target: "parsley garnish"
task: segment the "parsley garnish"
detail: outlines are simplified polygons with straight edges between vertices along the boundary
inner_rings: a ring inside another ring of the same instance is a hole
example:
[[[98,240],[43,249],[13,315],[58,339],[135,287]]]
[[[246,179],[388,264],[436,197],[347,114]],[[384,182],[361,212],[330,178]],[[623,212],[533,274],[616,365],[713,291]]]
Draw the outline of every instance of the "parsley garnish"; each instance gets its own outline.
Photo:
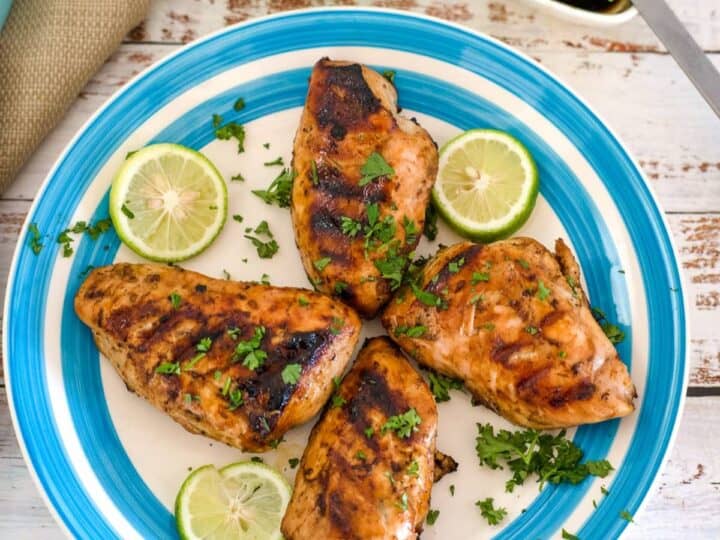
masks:
[[[601,488],[600,489],[602,494],[606,496],[609,495],[609,490],[606,489],[605,486],[601,486]]]
[[[180,367],[179,363],[175,362],[163,362],[155,368],[155,373],[164,374],[176,374],[176,375],[180,373]]]
[[[562,538],[568,540],[581,540],[575,535],[570,533],[563,528],[562,531]]]
[[[440,514],[440,510],[429,509],[426,519],[427,524],[431,526],[434,525],[438,518]]]
[[[365,461],[367,458],[366,454],[361,450],[360,450],[356,452],[355,457],[358,459]]]
[[[331,408],[339,408],[343,406],[347,401],[341,396],[335,393],[332,397],[332,403]]]
[[[569,276],[565,276],[567,282],[571,289],[573,295],[576,299],[578,297],[577,288],[577,284],[573,277],[568,275]]]
[[[70,257],[74,251],[70,244],[74,241],[73,238],[68,235],[69,229],[66,229],[59,234],[57,238],[57,243],[63,245],[63,257]]]
[[[236,346],[233,356],[232,362],[239,361],[239,357],[244,355],[243,364],[250,369],[254,370],[261,366],[267,357],[267,353],[260,348],[266,331],[264,326],[259,326],[254,329],[253,337],[246,341],[240,341]]]
[[[372,438],[374,434],[374,430],[375,431],[373,427],[369,426],[364,431],[365,436],[368,438]]]
[[[267,167],[272,166],[283,166],[284,168],[284,162],[282,156],[279,156],[279,157],[272,161],[264,162],[263,165]]]
[[[263,273],[260,279],[260,283],[264,285],[270,285],[270,276],[267,274]]]
[[[314,267],[320,272],[321,272],[329,265],[332,260],[330,257],[323,257],[313,262]]]
[[[396,73],[396,71],[392,70],[386,70],[382,72],[382,76],[390,82],[394,84],[394,80]]]
[[[472,274],[471,285],[475,285],[480,282],[487,282],[491,279],[488,273],[480,272],[473,272]]]
[[[417,239],[418,232],[416,224],[413,220],[411,220],[406,216],[404,216],[403,221],[403,226],[405,233],[405,240],[406,244],[414,244]]]
[[[121,209],[122,213],[129,219],[134,219],[135,215],[134,214],[126,205],[127,204],[122,204]]]
[[[605,314],[601,309],[592,306],[591,310],[594,317],[611,343],[616,344],[620,343],[624,340],[625,336],[624,332],[617,325],[610,323]]]
[[[237,181],[244,182],[245,180],[242,174],[241,173],[237,173],[237,174],[231,177],[231,181]]]
[[[407,468],[406,471],[409,476],[413,476],[415,477],[419,476],[419,465],[417,461],[418,460],[413,460]]]
[[[548,298],[550,294],[550,290],[549,289],[545,287],[545,286],[542,280],[538,281],[538,287],[537,296],[539,300],[543,301]]]
[[[182,299],[180,295],[176,292],[172,292],[169,296],[169,299],[171,303],[172,308],[176,310],[180,307]]]
[[[494,469],[502,468],[500,461],[504,461],[514,474],[506,483],[506,491],[512,492],[515,486],[522,485],[528,476],[536,473],[541,489],[546,481],[557,485],[564,482],[577,484],[590,475],[604,477],[614,468],[605,460],[579,463],[583,456],[582,450],[565,437],[565,429],[557,435],[542,433],[532,429],[512,432],[505,430],[499,430],[496,435],[491,424],[478,425],[479,435],[476,439],[476,451],[481,464]]]
[[[522,259],[518,259],[516,262],[524,269],[529,269],[530,265],[529,264],[526,260]]]
[[[230,122],[220,128],[218,123],[223,121],[220,116],[217,124],[215,115],[213,118],[213,124],[215,128],[215,134],[216,138],[222,140],[229,140],[232,138],[236,138],[238,145],[238,153],[244,152],[244,145],[245,133],[244,126],[235,122]]]
[[[455,493],[455,485],[453,484],[449,486],[449,491],[452,497]]]
[[[229,328],[226,332],[233,340],[237,340],[238,337],[240,333],[240,329],[236,327],[232,328]]]
[[[330,328],[330,332],[334,335],[339,335],[345,323],[344,319],[334,316],[332,320],[332,324]]]
[[[28,229],[30,236],[30,246],[33,253],[37,255],[42,251],[43,245],[40,240],[41,240],[41,235],[37,224],[33,222],[29,225]]]
[[[433,241],[436,239],[438,232],[438,225],[437,227],[438,215],[437,210],[431,201],[426,208],[424,225],[423,232],[424,236],[429,239],[427,240]]]
[[[215,128],[219,127],[223,120],[221,116],[217,114],[213,114],[212,117],[212,124],[214,128]],[[136,152],[138,151],[134,151],[127,154],[126,159]]]
[[[334,290],[335,294],[340,295],[346,290],[349,285],[346,283],[342,281],[337,281],[334,286]]]
[[[404,512],[405,511],[407,511],[408,507],[408,501],[407,494],[403,493],[399,501],[395,503],[396,508],[397,507]]]
[[[417,426],[421,423],[421,419],[414,408],[411,408],[403,414],[390,416],[381,429],[382,433],[384,434],[388,431],[395,431],[399,438],[408,438],[413,432],[418,430]]]
[[[302,295],[298,297],[298,302],[300,306],[305,307],[309,305],[310,303],[308,299],[304,296],[303,297]]]
[[[245,108],[245,100],[241,97],[234,102],[233,108],[235,111],[239,111]]]
[[[273,181],[270,185],[267,190],[253,190],[252,193],[261,198],[267,204],[276,204],[282,208],[286,208],[290,206],[290,201],[293,182],[296,173],[290,169],[284,169]]]
[[[626,510],[624,510],[620,512],[620,517],[630,523],[634,523],[634,521],[632,515]]]
[[[451,261],[448,265],[448,271],[451,273],[458,273],[460,268],[464,265],[465,262],[465,258],[461,258],[455,261]]]
[[[389,248],[383,259],[378,259],[373,262],[375,266],[381,274],[382,277],[390,281],[390,289],[393,291],[399,288],[402,282],[403,271],[407,263],[407,259],[405,256],[398,254],[394,248]]]
[[[202,358],[204,358],[212,345],[212,339],[209,337],[203,337],[196,346],[197,353],[185,366],[184,370],[189,370],[193,368]]]
[[[300,461],[298,458],[289,458],[288,461],[288,463],[291,469],[295,469],[298,465]]]
[[[360,232],[362,228],[362,224],[358,221],[353,220],[353,219],[346,216],[341,216],[341,229],[344,234],[353,238]]]
[[[316,161],[314,160],[311,161],[311,166],[310,175],[313,185],[318,185],[319,183],[319,179]]]
[[[363,175],[359,182],[358,186],[364,186],[377,179],[384,176],[388,177],[395,174],[394,170],[379,153],[373,152],[367,159],[363,166],[361,168],[361,174]]]
[[[243,394],[240,389],[236,388],[229,392],[229,399],[230,403],[229,410],[234,410],[243,404]]]
[[[410,338],[417,338],[423,336],[427,330],[427,327],[422,325],[418,325],[410,327],[402,325],[399,325],[394,331],[395,336],[399,336],[404,335]]]
[[[442,298],[430,292],[424,290],[420,288],[415,284],[411,282],[411,289],[416,298],[422,303],[427,306],[434,307],[440,307],[443,303]]]
[[[252,456],[251,459],[252,462],[260,463],[264,463],[262,457],[258,456]]]
[[[239,223],[242,223],[244,219],[242,215],[238,214],[234,214],[233,216],[232,214],[232,219]]]
[[[263,220],[253,231],[258,235],[263,235],[268,237],[269,241],[263,241],[255,236],[251,236],[245,233],[244,237],[250,240],[255,247],[260,258],[271,258],[276,254],[279,249],[277,242],[274,239],[273,235],[268,226],[267,221]]]
[[[227,395],[230,389],[231,383],[232,381],[230,377],[227,377],[224,384],[221,393],[224,397],[225,396]]]
[[[281,372],[281,376],[284,383],[288,385],[293,385],[297,384],[301,374],[301,365],[296,363],[287,364]]]
[[[458,379],[454,379],[438,373],[428,372],[428,377],[430,381],[430,388],[436,402],[450,401],[450,396],[449,391],[452,389],[463,390],[463,382]]]
[[[478,501],[474,504],[480,508],[481,515],[487,520],[490,525],[497,525],[502,521],[507,514],[507,509],[500,507],[496,509],[493,505],[493,498],[487,498],[484,500]]]
[[[533,326],[527,326],[525,329],[525,331],[531,335],[536,335],[539,331],[537,327]]]

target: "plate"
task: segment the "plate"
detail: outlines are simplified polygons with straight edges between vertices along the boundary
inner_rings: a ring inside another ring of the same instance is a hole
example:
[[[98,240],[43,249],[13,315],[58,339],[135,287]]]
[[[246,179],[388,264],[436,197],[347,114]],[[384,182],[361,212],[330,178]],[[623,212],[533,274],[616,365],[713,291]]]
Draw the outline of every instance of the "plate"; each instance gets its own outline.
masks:
[[[687,374],[686,317],[678,267],[667,225],[646,180],[619,140],[584,102],[536,63],[495,40],[459,26],[399,12],[349,8],[299,11],[256,20],[223,30],[182,49],[138,76],[94,115],[72,141],[51,172],[28,215],[10,273],[4,320],[5,377],[14,424],[27,463],[57,520],[70,535],[83,538],[173,538],[172,500],[189,469],[208,463],[221,465],[244,458],[242,452],[186,431],[128,391],[107,360],[101,359],[88,331],[73,314],[73,297],[88,267],[119,261],[139,261],[110,230],[95,241],[85,235],[74,243],[73,257],[63,257],[55,235],[77,221],[106,218],[110,180],[128,152],[158,141],[182,143],[207,153],[227,179],[241,171],[246,182],[228,181],[231,214],[243,214],[244,224],[229,220],[219,238],[206,252],[183,266],[220,278],[226,270],[235,279],[258,280],[265,272],[274,284],[309,286],[294,244],[288,211],[266,205],[249,192],[268,185],[280,170],[262,164],[281,156],[288,162],[312,64],[322,56],[364,62],[381,70],[394,69],[402,108],[426,127],[439,143],[468,128],[491,127],[508,131],[527,145],[538,162],[542,190],[535,213],[519,233],[534,237],[549,245],[558,235],[568,240],[578,257],[591,300],[625,331],[626,339],[618,347],[638,389],[637,411],[627,418],[579,428],[569,433],[590,459],[608,458],[617,470],[608,479],[589,479],[577,486],[547,486],[541,492],[532,480],[513,493],[503,491],[507,472],[480,469],[474,449],[477,422],[490,421],[498,427],[511,426],[458,391],[450,402],[440,404],[439,448],[459,460],[459,471],[442,479],[433,489],[432,507],[441,510],[440,519],[423,534],[423,539],[538,538],[559,537],[562,527],[584,539],[615,537],[628,525],[619,512],[637,513],[670,448],[682,407]],[[258,259],[242,231],[266,218],[280,243],[280,252],[271,260]],[[300,457],[310,424],[292,431],[277,450],[264,456],[292,479],[288,458]],[[246,153],[238,155],[233,142],[214,140],[212,114],[244,123],[247,130]],[[474,501],[488,497],[510,511],[501,526],[491,527],[481,517]],[[38,223],[45,245],[38,256],[29,249],[28,223]],[[458,238],[444,227],[438,241],[450,244]],[[382,332],[377,322],[365,325],[366,336]],[[236,113],[232,105],[241,96],[247,107]],[[429,253],[438,246],[424,241],[419,251]]]

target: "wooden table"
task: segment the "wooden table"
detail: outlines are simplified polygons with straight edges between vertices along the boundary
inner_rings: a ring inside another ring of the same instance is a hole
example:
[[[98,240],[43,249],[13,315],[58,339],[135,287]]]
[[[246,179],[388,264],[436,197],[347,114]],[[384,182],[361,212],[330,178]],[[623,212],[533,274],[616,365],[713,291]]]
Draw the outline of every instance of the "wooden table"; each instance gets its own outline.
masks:
[[[0,272],[3,289],[21,225],[35,195],[50,168],[72,136],[105,101],[139,71],[188,42],[224,26],[264,14],[301,7],[338,4],[375,5],[409,10],[452,20],[487,33],[535,58],[585,98],[622,137],[645,171],[666,212],[679,253],[688,290],[689,316],[692,332],[690,385],[683,418],[672,454],[647,503],[628,530],[628,538],[720,538],[720,119],[716,118],[645,24],[639,18],[621,27],[606,30],[578,26],[543,15],[518,0],[452,2],[436,0],[327,0],[154,0],[147,20],[129,34],[122,46],[86,86],[66,116],[35,153],[13,185],[0,199]],[[3,379],[0,373],[0,538],[57,538],[62,535],[43,503],[23,461],[10,422]],[[716,64],[720,67],[720,3],[716,0],[673,0],[669,2]]]

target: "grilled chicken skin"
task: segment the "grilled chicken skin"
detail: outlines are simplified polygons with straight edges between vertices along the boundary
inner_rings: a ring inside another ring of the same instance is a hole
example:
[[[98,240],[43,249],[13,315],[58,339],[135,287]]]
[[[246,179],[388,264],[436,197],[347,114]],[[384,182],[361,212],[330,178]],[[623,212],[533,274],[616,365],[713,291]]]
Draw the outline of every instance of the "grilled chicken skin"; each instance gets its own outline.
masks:
[[[396,89],[386,78],[365,66],[346,62],[321,59],[313,68],[305,107],[294,142],[293,167],[297,174],[293,184],[291,210],[296,240],[306,272],[318,289],[329,294],[337,294],[365,318],[373,318],[390,297],[406,262],[402,255],[414,250],[423,229],[426,208],[437,171],[438,157],[436,145],[427,132],[413,121],[398,114]],[[363,167],[377,162],[377,153],[395,173],[364,180]]]
[[[332,403],[313,429],[298,470],[293,494],[282,523],[282,532],[287,540],[351,540],[416,539],[428,510],[433,477],[437,421],[437,409],[429,388],[393,343],[384,336],[366,342],[351,370],[343,380]],[[405,414],[413,408],[421,420],[414,432],[406,425],[407,433],[384,428],[391,417]]]
[[[401,303],[392,302],[382,316],[382,323],[396,342],[420,363],[449,376],[462,379],[475,398],[514,423],[532,428],[557,428],[597,422],[627,415],[634,410],[635,389],[625,365],[619,360],[616,350],[594,318],[580,283],[580,270],[572,254],[562,240],[557,240],[554,255],[537,241],[527,238],[515,238],[483,246],[467,242],[456,244],[439,252],[426,266],[415,289],[403,289],[398,294]],[[424,327],[410,332],[413,337],[408,337],[407,328]]]
[[[235,447],[252,451],[265,451],[289,429],[310,419],[320,410],[332,392],[332,378],[343,373],[359,337],[360,321],[356,314],[341,302],[311,291],[213,279],[197,273],[163,265],[141,264],[117,264],[92,270],[75,297],[75,310],[80,319],[90,327],[99,350],[111,361],[129,389],[168,414],[190,432],[203,434]]]

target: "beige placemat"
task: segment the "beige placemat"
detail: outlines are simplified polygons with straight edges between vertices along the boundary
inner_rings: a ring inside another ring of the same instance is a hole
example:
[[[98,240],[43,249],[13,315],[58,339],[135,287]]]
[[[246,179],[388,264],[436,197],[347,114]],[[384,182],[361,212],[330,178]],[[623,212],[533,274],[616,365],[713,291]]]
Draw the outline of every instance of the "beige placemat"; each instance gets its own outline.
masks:
[[[149,0],[15,0],[5,26],[0,32],[0,193],[8,186],[23,164],[72,103],[89,78],[95,73],[118,46],[125,34],[142,20],[147,10]]]

